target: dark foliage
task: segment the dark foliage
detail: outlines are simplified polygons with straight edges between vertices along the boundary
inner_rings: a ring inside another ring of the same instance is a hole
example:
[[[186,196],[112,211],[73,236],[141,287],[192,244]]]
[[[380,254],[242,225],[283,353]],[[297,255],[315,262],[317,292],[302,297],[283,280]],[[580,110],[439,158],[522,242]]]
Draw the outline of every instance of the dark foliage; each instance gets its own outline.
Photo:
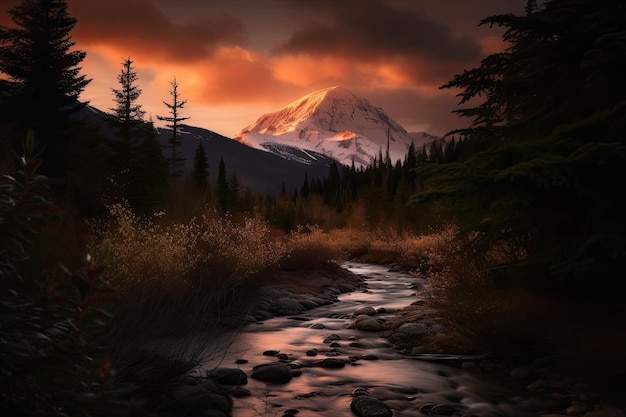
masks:
[[[10,176],[5,175],[0,180],[0,304],[0,410],[11,415],[46,416],[106,416],[117,411],[114,402],[131,387],[114,384],[112,371],[102,341],[108,330],[110,315],[99,307],[105,299],[116,296],[102,278],[100,267],[90,264],[73,273],[63,271],[52,278],[43,278],[41,271],[34,267],[33,254],[37,249],[43,228],[61,214],[60,209],[47,198],[49,179],[36,173],[42,163],[41,159],[27,157],[20,160],[20,169]],[[27,156],[33,150],[32,136],[27,143]]]
[[[189,119],[189,117],[181,117],[180,112],[188,101],[186,100],[181,100],[178,90],[178,84],[175,77],[170,83],[172,87],[170,94],[172,99],[171,103],[163,102],[170,111],[170,116],[157,116],[158,119],[166,122],[171,131],[171,136],[168,142],[168,146],[171,150],[171,155],[169,159],[170,171],[170,176],[175,178],[183,175],[184,160],[180,156],[180,147],[182,143],[180,127],[182,122]]]
[[[43,149],[46,162],[42,168],[48,174],[57,176],[63,173],[62,157],[68,134],[69,115],[79,110],[85,104],[78,101],[79,95],[90,81],[80,74],[80,65],[86,54],[81,51],[72,51],[74,44],[69,34],[76,24],[76,19],[68,15],[66,0],[25,0],[7,12],[14,24],[8,27],[0,26],[0,71],[8,76],[16,84],[13,93],[7,97],[5,112],[9,112],[19,123],[23,136],[27,129],[33,130],[39,147]]]
[[[473,98],[483,98],[480,105],[456,110],[459,115],[473,119],[471,127],[459,131],[467,138],[464,148],[472,152],[463,162],[428,167],[417,172],[427,180],[424,191],[416,195],[414,202],[443,201],[467,232],[477,233],[476,254],[502,242],[513,243],[526,254],[525,260],[509,269],[509,276],[537,285],[573,290],[581,283],[581,290],[611,295],[626,267],[626,225],[624,220],[625,202],[613,184],[626,176],[626,143],[624,133],[626,118],[626,87],[621,72],[626,60],[626,7],[619,1],[550,0],[538,7],[529,3],[528,14],[520,16],[510,14],[493,16],[482,21],[482,25],[495,25],[507,28],[503,38],[510,45],[505,52],[491,55],[484,59],[479,67],[464,72],[442,87],[461,89],[460,104],[466,104]]]
[[[194,156],[194,164],[192,174],[193,182],[196,189],[200,191],[205,190],[208,186],[209,168],[207,160],[207,156],[202,142],[199,143]]]

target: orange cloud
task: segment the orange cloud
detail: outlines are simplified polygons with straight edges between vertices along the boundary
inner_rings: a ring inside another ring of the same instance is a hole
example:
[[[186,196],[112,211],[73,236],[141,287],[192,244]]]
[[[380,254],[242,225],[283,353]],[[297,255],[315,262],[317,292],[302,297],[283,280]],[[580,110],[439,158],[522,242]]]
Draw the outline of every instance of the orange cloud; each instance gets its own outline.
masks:
[[[476,26],[480,16],[489,16],[491,10],[506,11],[515,0],[477,0],[471,4],[457,0],[443,0],[436,2],[414,2],[391,0],[254,0],[68,0],[70,14],[79,20],[72,36],[77,48],[87,52],[87,58],[81,65],[83,73],[93,80],[81,96],[104,111],[113,106],[111,88],[118,88],[117,77],[122,67],[122,60],[129,57],[133,60],[142,94],[139,99],[148,115],[165,115],[167,110],[161,101],[169,101],[170,80],[176,76],[183,99],[190,99],[184,114],[192,115],[193,124],[210,128],[214,124],[228,121],[235,126],[221,132],[230,136],[264,112],[272,111],[314,90],[334,85],[343,85],[389,111],[391,115],[411,130],[423,128],[439,135],[460,122],[450,112],[456,105],[455,92],[437,88],[465,69],[475,67],[484,55],[502,50],[502,44],[495,34],[479,35]],[[7,10],[22,0],[0,0],[0,8]],[[5,14],[0,14],[0,25],[10,22]]]

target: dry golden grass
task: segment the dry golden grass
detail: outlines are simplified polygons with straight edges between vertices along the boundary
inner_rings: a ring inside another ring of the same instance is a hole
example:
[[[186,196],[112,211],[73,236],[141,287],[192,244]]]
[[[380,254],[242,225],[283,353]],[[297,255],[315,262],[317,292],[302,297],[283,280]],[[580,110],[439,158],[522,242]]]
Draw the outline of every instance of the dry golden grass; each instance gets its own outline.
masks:
[[[123,301],[109,307],[120,320],[116,329],[124,338],[143,337],[149,334],[191,333],[201,325],[222,326],[232,311],[246,307],[237,305],[236,291],[239,285],[256,272],[275,264],[287,254],[285,239],[275,238],[265,222],[256,218],[244,218],[237,221],[213,211],[207,211],[198,217],[193,217],[184,222],[172,220],[163,212],[150,219],[140,218],[122,205],[112,205],[107,220],[90,224],[90,239],[96,261],[105,267],[105,276],[121,294]]]
[[[197,218],[192,218],[185,223],[167,221],[162,213],[151,220],[137,217],[126,207],[118,204],[111,207],[108,221],[91,225],[91,241],[97,261],[106,267],[106,273],[116,287],[122,289],[159,284],[177,286],[198,268],[218,270],[232,278],[242,279],[254,272],[275,263],[285,255],[287,248],[285,242],[271,238],[271,229],[261,220],[249,217],[235,223],[229,216],[210,211]]]

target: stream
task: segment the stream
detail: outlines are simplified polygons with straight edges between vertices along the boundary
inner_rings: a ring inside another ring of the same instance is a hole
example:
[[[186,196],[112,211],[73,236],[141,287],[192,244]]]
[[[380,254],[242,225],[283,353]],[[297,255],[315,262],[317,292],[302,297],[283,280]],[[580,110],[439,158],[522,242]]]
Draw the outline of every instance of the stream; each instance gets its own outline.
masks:
[[[384,402],[392,410],[394,417],[426,415],[424,406],[431,408],[435,405],[451,405],[455,411],[440,408],[442,414],[489,416],[524,416],[515,405],[515,397],[502,386],[479,379],[478,371],[413,358],[397,351],[380,335],[384,332],[369,332],[347,328],[354,313],[359,308],[370,306],[379,311],[374,317],[378,319],[391,318],[396,311],[416,301],[415,284],[419,279],[404,273],[390,272],[386,267],[349,262],[343,267],[365,278],[366,288],[354,292],[341,294],[338,302],[286,317],[275,317],[259,323],[247,324],[235,333],[225,353],[219,358],[204,364],[203,369],[212,369],[216,367],[238,367],[249,376],[245,389],[251,394],[234,399],[233,417],[283,416],[354,417],[350,407],[355,390],[367,391],[368,395]],[[260,365],[279,361],[278,353],[282,354],[282,360],[298,372],[286,384],[268,383],[250,378],[253,368]],[[346,365],[339,368],[320,367],[320,361],[327,358],[341,359]],[[337,340],[329,341],[329,336]]]

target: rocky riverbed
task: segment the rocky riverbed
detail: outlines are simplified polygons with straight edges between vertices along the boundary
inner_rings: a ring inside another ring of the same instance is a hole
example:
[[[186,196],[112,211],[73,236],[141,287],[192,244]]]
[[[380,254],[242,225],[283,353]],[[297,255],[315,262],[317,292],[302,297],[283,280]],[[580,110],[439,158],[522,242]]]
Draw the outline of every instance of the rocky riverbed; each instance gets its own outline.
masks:
[[[349,262],[342,270],[320,270],[294,275],[284,272],[258,291],[256,303],[245,319],[248,323],[219,360],[208,363],[190,376],[189,388],[184,388],[180,398],[197,399],[193,407],[185,406],[185,415],[194,415],[250,417],[257,416],[356,416],[364,417],[442,415],[465,416],[543,416],[626,417],[623,409],[611,404],[595,386],[580,376],[557,369],[547,357],[519,364],[482,355],[463,355],[445,344],[448,328],[435,311],[417,293],[424,280],[386,268]]]

